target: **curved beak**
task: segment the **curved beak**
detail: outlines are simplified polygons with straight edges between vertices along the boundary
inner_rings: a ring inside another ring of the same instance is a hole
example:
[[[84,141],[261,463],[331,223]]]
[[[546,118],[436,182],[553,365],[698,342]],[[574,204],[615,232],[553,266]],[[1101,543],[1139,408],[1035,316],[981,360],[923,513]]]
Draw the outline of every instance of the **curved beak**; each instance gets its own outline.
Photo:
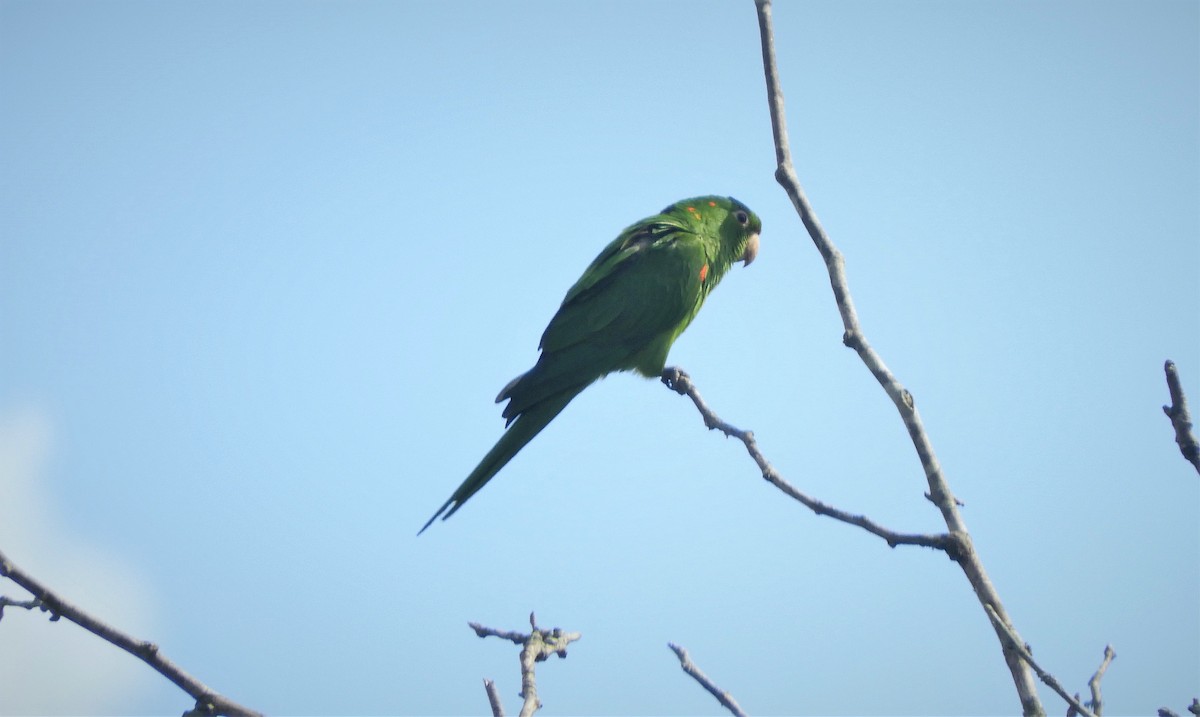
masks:
[[[744,262],[744,266],[748,266],[755,258],[759,249],[759,233],[751,233],[748,238],[743,253],[738,259]]]

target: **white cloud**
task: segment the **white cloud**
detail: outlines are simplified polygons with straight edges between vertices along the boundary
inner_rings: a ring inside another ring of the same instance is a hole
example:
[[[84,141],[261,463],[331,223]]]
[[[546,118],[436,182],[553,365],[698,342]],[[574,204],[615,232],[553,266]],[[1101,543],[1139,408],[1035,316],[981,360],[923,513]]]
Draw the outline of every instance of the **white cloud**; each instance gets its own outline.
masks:
[[[132,567],[83,536],[75,534],[57,512],[44,475],[54,442],[52,422],[43,411],[28,407],[0,410],[0,548],[13,563],[78,607],[137,637],[153,633],[155,606],[149,586]],[[143,663],[69,621],[50,622],[46,613],[9,607],[0,623],[0,715],[38,715],[128,713],[158,676]],[[0,579],[0,594],[21,600],[30,596],[12,581]]]

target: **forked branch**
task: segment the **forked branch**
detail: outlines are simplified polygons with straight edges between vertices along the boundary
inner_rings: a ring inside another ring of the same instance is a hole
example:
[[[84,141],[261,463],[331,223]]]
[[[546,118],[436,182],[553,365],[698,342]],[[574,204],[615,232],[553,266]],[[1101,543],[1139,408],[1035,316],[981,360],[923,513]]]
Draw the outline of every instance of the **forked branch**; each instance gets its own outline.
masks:
[[[948,486],[911,394],[890,371],[868,341],[861,327],[848,285],[844,259],[819,222],[801,186],[792,162],[785,118],[784,103],[775,52],[771,1],[756,0],[763,64],[776,158],[776,178],[786,192],[826,266],[835,302],[843,323],[843,343],[854,350],[894,404],[907,430],[928,484],[928,496],[941,513],[949,535],[954,536],[951,556],[961,567],[981,604],[992,619],[1025,716],[1044,715],[1029,668],[1013,645],[1021,641],[1009,639],[1008,633],[1016,634],[999,597],[974,549],[967,529],[958,509],[958,503]]]
[[[1070,706],[1070,712],[1083,717],[1099,717],[1080,702],[1077,697],[1069,694],[1062,686],[1053,675],[1042,669],[1034,659],[1028,645],[1021,640],[1000,618],[993,606],[987,604],[986,610],[996,629],[1002,636],[1002,640],[1006,641],[1009,647],[1018,653],[1021,658],[1029,665],[1041,680],[1067,702]]]
[[[535,671],[535,663],[544,661],[554,654],[564,659],[567,655],[567,645],[581,638],[581,634],[576,632],[566,632],[558,628],[546,630],[537,627],[535,614],[531,612],[530,617],[531,632],[527,634],[514,631],[502,631],[472,622],[468,624],[479,637],[498,637],[522,646],[520,657],[522,684],[521,696],[524,701],[519,717],[530,717],[542,706],[537,694]],[[488,690],[489,701],[494,715],[502,715],[503,711],[493,685],[489,686],[490,681],[485,680],[485,686]]]

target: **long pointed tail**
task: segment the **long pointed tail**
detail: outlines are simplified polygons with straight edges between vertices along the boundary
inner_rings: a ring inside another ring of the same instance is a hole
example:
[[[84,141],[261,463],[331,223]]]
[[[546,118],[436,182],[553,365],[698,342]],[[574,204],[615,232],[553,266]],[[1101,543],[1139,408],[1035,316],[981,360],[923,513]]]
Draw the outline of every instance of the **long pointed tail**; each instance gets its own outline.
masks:
[[[570,388],[545,399],[521,413],[505,431],[499,440],[449,498],[419,531],[418,536],[440,517],[444,520],[452,515],[490,480],[566,406],[585,386]]]

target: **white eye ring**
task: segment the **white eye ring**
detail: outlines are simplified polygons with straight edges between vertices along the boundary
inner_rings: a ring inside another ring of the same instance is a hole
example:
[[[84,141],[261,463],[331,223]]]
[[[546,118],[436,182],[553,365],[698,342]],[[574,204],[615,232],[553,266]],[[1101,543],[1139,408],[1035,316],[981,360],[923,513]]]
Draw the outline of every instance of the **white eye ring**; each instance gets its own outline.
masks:
[[[738,210],[734,215],[736,220],[742,225],[746,225],[749,219],[748,214],[744,211]]]

